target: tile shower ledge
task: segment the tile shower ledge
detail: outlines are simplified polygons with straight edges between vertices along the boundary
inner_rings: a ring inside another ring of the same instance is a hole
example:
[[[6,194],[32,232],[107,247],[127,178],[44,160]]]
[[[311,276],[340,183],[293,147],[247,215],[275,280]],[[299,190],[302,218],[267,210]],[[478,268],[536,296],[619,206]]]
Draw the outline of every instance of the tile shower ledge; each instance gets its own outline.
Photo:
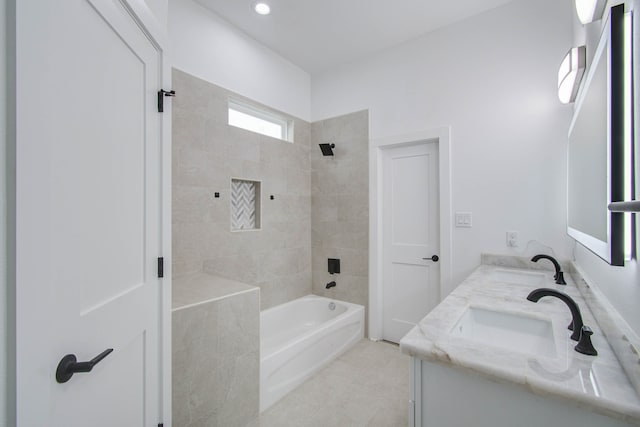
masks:
[[[194,273],[173,278],[172,283],[172,311],[188,308],[197,305],[248,292],[259,291],[258,287],[252,286],[236,281],[205,273]]]
[[[400,349],[404,353],[427,361],[441,363],[469,370],[498,381],[515,383],[523,386],[533,393],[561,399],[567,402],[587,406],[599,413],[640,425],[640,399],[575,284],[567,277],[568,286],[554,285],[552,272],[542,272],[549,277],[543,287],[554,288],[570,295],[580,306],[584,322],[594,330],[592,341],[599,354],[595,357],[583,355],[574,351],[575,342],[570,340],[566,326],[571,322],[571,315],[567,306],[556,298],[544,298],[535,304],[526,300],[527,294],[538,286],[499,282],[491,278],[491,273],[504,267],[481,265],[462,283],[400,341]],[[543,316],[552,321],[558,356],[554,358],[535,357],[452,336],[448,333],[470,305],[498,311],[517,312],[524,315]]]

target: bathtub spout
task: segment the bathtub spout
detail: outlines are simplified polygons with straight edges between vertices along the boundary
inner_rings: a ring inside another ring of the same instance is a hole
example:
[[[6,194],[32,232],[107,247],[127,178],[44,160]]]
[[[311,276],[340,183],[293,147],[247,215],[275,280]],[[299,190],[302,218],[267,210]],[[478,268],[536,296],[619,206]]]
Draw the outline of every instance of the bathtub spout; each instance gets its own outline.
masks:
[[[326,284],[326,289],[329,289],[333,287],[337,286],[335,281],[333,281]]]

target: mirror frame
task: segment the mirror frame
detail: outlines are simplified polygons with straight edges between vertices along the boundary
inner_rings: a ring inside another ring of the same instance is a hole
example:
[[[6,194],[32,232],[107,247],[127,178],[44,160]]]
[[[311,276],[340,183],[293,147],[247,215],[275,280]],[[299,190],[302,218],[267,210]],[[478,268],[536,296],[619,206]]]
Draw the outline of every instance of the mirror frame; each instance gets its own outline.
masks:
[[[569,225],[569,186],[567,185],[567,231],[570,236],[610,264],[614,266],[624,266],[625,256],[624,213],[609,212],[608,207],[610,203],[624,200],[625,176],[625,108],[624,80],[625,76],[624,46],[625,40],[625,21],[624,4],[612,7],[595,54],[587,72],[585,82],[578,95],[575,109],[568,134],[570,138],[592,80],[596,70],[593,65],[598,61],[607,60],[608,83],[607,88],[608,95],[607,116],[607,200],[600,208],[607,212],[607,240],[603,241]],[[567,156],[567,183],[570,164]]]

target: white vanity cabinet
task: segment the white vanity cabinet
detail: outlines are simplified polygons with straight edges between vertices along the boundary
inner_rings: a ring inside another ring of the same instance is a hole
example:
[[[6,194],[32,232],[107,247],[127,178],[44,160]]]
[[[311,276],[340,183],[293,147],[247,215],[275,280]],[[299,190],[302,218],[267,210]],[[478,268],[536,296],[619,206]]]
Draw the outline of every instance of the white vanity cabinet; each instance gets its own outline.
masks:
[[[520,385],[487,377],[462,368],[435,362],[429,362],[413,357],[411,361],[411,371],[409,413],[409,427],[586,427],[627,427],[637,425],[594,412],[585,406],[560,398],[535,394]]]

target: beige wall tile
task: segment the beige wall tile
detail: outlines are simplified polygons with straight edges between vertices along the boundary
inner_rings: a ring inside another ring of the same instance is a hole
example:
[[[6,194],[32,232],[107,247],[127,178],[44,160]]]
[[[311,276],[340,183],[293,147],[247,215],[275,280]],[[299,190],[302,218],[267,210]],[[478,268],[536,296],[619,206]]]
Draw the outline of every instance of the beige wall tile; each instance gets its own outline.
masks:
[[[282,301],[287,295],[305,295],[311,293],[311,229],[310,124],[293,117],[295,138],[293,144],[227,125],[227,102],[230,96],[239,99],[244,98],[178,70],[173,70],[173,87],[179,95],[173,101],[173,261],[174,273],[181,274],[194,272],[199,268],[206,272],[251,284],[267,281],[275,285],[263,289],[263,301]],[[261,231],[231,232],[230,227],[230,178],[241,178],[261,181]],[[276,283],[286,283],[281,290],[277,289]],[[288,280],[291,274],[298,276],[296,281]],[[220,198],[213,198],[215,192],[220,193]]]
[[[311,290],[307,290],[300,286],[300,283],[304,283],[311,282],[311,272],[289,275],[275,280],[265,281],[257,283],[256,286],[260,287],[261,297],[261,309],[263,310],[301,297],[310,294]]]
[[[364,305],[368,311],[368,254],[369,226],[368,141],[368,111],[363,111],[311,124],[311,155],[312,171],[311,175],[312,211],[312,293]],[[327,258],[341,258],[341,274],[331,275],[327,272]],[[322,157],[320,150],[315,148],[319,143],[335,143],[334,157]],[[328,290],[324,287],[329,281],[336,281],[337,287]]]
[[[172,312],[172,351],[173,425],[181,426],[226,425],[247,425],[258,417],[259,401],[259,291],[254,291]]]

